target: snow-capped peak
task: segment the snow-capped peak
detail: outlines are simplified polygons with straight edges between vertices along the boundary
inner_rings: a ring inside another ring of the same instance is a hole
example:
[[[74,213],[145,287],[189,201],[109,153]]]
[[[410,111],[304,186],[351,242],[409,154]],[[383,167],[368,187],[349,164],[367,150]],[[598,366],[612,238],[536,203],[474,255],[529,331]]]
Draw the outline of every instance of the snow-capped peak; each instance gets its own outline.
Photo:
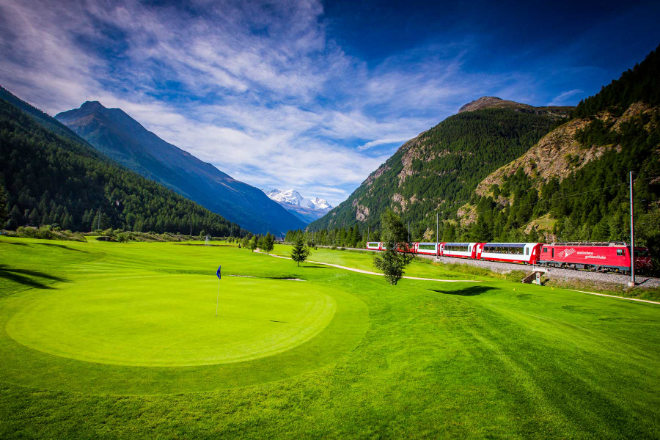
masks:
[[[304,199],[298,192],[292,189],[281,191],[277,189],[272,190],[267,192],[267,196],[273,200],[282,203],[286,203],[291,204],[296,206],[300,206]]]
[[[312,210],[328,210],[333,207],[324,199],[316,197],[309,199],[305,198],[297,191],[293,189],[282,190],[274,189],[266,192],[266,195],[273,200],[278,202]]]
[[[311,199],[311,203],[314,205],[314,209],[320,210],[331,209],[332,207],[325,199],[317,198],[319,197],[315,197]]]

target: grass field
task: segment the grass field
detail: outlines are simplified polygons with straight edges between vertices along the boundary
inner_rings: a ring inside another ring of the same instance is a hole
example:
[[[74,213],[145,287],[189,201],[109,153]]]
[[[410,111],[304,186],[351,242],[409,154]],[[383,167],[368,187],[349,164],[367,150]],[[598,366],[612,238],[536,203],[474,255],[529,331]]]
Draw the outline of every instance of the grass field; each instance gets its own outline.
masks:
[[[475,280],[455,283],[403,280],[394,288],[382,278],[309,263],[299,268],[293,262],[226,246],[207,246],[166,243],[82,243],[0,238],[0,438],[128,438],[139,437],[344,438],[455,437],[490,438],[660,438],[660,305],[642,304],[490,278],[480,271],[468,275],[422,262],[413,262],[406,274],[427,278]],[[374,271],[370,254],[318,249],[310,259]],[[220,282],[219,317],[215,317],[216,294]],[[214,272],[221,263],[224,277],[219,283]],[[275,252],[285,255],[289,248],[277,246]]]

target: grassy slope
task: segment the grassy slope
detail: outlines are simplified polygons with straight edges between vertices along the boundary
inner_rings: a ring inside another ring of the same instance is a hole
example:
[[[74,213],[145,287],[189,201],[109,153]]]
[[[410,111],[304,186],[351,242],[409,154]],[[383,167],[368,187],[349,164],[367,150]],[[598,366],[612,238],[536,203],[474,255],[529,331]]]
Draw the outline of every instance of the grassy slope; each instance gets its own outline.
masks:
[[[227,273],[306,278],[310,290],[329,285],[338,294],[337,304],[352,302],[350,308],[368,307],[368,328],[363,337],[360,329],[335,320],[317,338],[290,351],[298,354],[285,360],[276,356],[263,358],[263,364],[237,363],[230,372],[217,368],[131,368],[82,362],[41,354],[25,348],[11,348],[17,365],[9,371],[6,356],[0,367],[0,437],[170,437],[215,436],[259,438],[276,437],[417,437],[656,438],[660,435],[658,415],[660,408],[660,307],[484,278],[480,283],[445,283],[404,280],[396,287],[387,286],[382,278],[309,265],[297,269],[294,263],[230,248],[208,248],[170,244],[65,243],[0,239],[0,312],[3,316],[0,350],[14,343],[4,333],[4,321],[13,301],[36,292],[51,295],[86,278],[110,273],[117,277],[138,271],[213,279],[215,266],[220,260]],[[313,254],[313,259],[368,266],[370,255],[327,250]],[[446,269],[418,262],[408,270],[411,275],[447,277]],[[152,392],[181,391],[186,388],[204,392],[161,395]],[[339,346],[347,334],[353,337],[350,344]],[[350,322],[363,320],[365,315],[355,313]],[[339,343],[332,335],[344,331]],[[49,367],[57,374],[40,374]]]

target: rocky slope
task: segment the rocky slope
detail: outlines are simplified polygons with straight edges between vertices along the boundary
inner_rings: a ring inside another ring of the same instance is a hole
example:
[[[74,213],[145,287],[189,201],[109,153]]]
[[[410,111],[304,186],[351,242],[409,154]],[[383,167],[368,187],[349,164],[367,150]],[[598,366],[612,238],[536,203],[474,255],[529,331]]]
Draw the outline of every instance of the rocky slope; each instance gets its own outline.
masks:
[[[459,114],[449,117],[436,126],[402,145],[396,153],[368,177],[349,198],[326,215],[309,226],[313,230],[356,225],[378,227],[381,214],[389,207],[410,221],[413,229],[425,231],[439,210],[444,217],[454,213],[461,206],[455,201],[468,199],[479,182],[499,167],[518,157],[565,118],[566,110],[549,111],[527,111],[535,107],[517,103],[500,108],[489,108],[493,105],[499,105],[501,100],[494,98],[484,98],[480,104],[466,107]]]
[[[634,102],[621,115],[605,110],[586,118],[576,118],[560,126],[543,137],[539,142],[518,158],[494,171],[479,183],[474,192],[480,196],[493,198],[497,204],[503,208],[512,206],[515,202],[513,193],[502,195],[501,188],[522,176],[527,180],[527,186],[542,194],[544,188],[552,182],[562,183],[566,179],[578,176],[586,166],[599,167],[598,162],[606,155],[620,155],[625,147],[622,138],[632,125],[641,123],[644,137],[652,140],[656,134],[660,117],[660,109],[643,102]],[[530,233],[531,229],[536,229],[548,240],[558,239],[555,226],[559,216],[555,213],[549,212],[532,218],[523,228],[524,233]],[[477,220],[475,203],[467,203],[458,210],[458,220],[462,226],[469,226]],[[587,142],[585,134],[592,130],[593,124],[605,129],[604,142]],[[638,155],[639,165],[656,161],[660,153],[660,145],[657,145],[655,158],[644,155]],[[619,180],[625,185],[626,175],[619,175]],[[586,193],[583,197],[588,200],[594,198],[592,194]],[[576,186],[573,191],[578,194],[582,188]],[[654,180],[651,176],[649,183],[653,184]]]

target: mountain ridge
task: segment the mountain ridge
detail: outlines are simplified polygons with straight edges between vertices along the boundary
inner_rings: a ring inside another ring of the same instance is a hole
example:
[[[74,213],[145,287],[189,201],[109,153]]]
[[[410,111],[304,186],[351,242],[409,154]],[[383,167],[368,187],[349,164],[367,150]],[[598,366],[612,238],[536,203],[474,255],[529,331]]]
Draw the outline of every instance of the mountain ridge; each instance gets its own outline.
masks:
[[[655,255],[660,255],[660,88],[657,79],[660,75],[660,45],[640,63],[623,73],[595,95],[581,101],[570,120],[549,133],[523,155],[489,174],[476,188],[476,198],[461,208],[472,215],[457,218],[461,225],[482,235],[498,237],[498,224],[513,225],[520,230],[516,237],[541,238],[547,240],[627,240],[629,236],[628,207],[629,171],[633,171],[636,227],[638,240],[651,248]]]
[[[207,233],[215,235],[244,234],[239,226],[168,189],[125,168],[103,155],[61,123],[2,88],[0,95],[0,159],[3,164],[0,174],[0,185],[4,181],[8,194],[9,227],[50,225],[78,231],[108,228],[142,232],[174,232],[194,234]]]
[[[121,109],[107,108],[97,101],[87,101],[79,108],[60,113],[54,117],[86,140],[99,151],[112,159],[150,179],[158,182],[188,198],[256,233],[264,233],[269,231],[276,234],[283,234],[286,230],[303,227],[304,223],[298,218],[270,199],[260,190],[236,179],[178,147],[163,140],[154,133],[148,130]]]
[[[509,100],[505,100],[498,97],[490,96],[484,96],[467,103],[460,107],[457,114],[473,111],[495,108],[506,108],[526,112],[541,114],[553,115],[557,117],[567,117],[575,107],[567,106],[544,106],[536,107],[531,105]]]
[[[550,114],[544,111],[521,111],[517,108],[484,108],[461,112],[447,118],[435,126],[403,144],[391,157],[367,177],[348,199],[333,209],[325,216],[309,225],[310,230],[343,227],[359,224],[363,228],[378,229],[381,213],[389,207],[411,222],[411,227],[427,229],[425,223],[439,211],[447,217],[458,208],[452,200],[467,198],[479,182],[494,170],[519,156],[566,117],[564,112]]]
[[[660,46],[640,63],[603,88],[599,93],[582,101],[569,117],[560,118],[541,112],[520,110],[519,103],[506,103],[500,108],[502,100],[492,97],[471,103],[460,112],[404,144],[357,188],[348,200],[308,227],[321,240],[341,240],[350,226],[352,235],[358,227],[363,238],[370,231],[372,239],[379,236],[377,218],[384,209],[394,209],[410,227],[411,240],[522,242],[550,241],[628,241],[630,236],[629,174],[633,175],[636,244],[649,247],[652,255],[660,255],[660,81]],[[525,139],[514,152],[510,150],[513,132],[522,128],[519,139]],[[531,116],[545,118],[545,131],[540,125],[519,124]],[[440,218],[436,237],[436,212]],[[474,160],[477,154],[485,164]]]

